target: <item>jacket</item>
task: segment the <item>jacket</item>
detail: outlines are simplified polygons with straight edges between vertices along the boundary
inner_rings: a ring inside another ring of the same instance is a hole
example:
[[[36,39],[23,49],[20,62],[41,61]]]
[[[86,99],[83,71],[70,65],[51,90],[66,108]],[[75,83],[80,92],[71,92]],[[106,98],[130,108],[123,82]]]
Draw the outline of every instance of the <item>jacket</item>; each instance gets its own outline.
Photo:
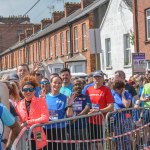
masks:
[[[32,126],[33,124],[46,123],[48,122],[49,118],[49,113],[45,99],[41,98],[39,98],[33,97],[31,101],[29,115],[28,114],[26,107],[26,100],[24,99],[18,102],[17,103],[16,107],[16,111],[20,119],[20,123],[26,122],[28,127]],[[37,127],[33,129],[33,133],[35,141],[36,141],[36,145],[37,149],[40,149],[47,145],[46,138],[46,136],[44,132],[42,127]]]

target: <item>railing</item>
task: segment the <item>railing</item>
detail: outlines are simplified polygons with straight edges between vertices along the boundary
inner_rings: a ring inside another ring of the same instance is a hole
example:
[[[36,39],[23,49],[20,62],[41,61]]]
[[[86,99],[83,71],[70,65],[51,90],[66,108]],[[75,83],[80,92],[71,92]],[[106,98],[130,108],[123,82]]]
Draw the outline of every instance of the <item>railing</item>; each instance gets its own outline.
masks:
[[[23,146],[19,150],[29,149],[29,150],[33,149],[54,150],[97,150],[101,149],[108,150],[139,150],[148,148],[150,145],[150,107],[144,108],[133,109],[135,108],[124,109],[118,110],[108,113],[105,115],[100,112],[81,116],[77,116],[58,120],[49,122],[48,124],[36,124],[31,127],[28,132],[28,136],[24,141],[23,138],[18,138],[18,142],[14,143],[13,146],[18,150],[19,145]],[[26,141],[27,144],[23,143]]]

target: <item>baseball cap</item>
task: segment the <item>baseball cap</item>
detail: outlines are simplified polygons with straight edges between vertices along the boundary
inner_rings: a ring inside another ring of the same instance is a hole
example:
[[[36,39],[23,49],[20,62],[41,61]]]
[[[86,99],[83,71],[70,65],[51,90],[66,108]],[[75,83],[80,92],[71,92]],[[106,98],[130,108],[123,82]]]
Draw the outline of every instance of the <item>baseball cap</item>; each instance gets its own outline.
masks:
[[[99,76],[103,76],[105,74],[101,71],[96,71],[93,73],[93,77]]]
[[[13,80],[19,80],[19,78],[17,74],[16,73],[13,73],[9,74],[9,76],[8,80],[10,81]]]

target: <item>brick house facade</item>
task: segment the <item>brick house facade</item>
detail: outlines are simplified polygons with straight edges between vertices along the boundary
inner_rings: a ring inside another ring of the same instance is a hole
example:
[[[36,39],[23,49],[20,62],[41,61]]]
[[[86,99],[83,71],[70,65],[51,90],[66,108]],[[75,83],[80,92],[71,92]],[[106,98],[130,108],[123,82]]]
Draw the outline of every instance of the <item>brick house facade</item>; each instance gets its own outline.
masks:
[[[95,60],[95,54],[91,54],[90,40],[89,29],[93,29],[100,25],[102,18],[103,18],[109,2],[109,0],[98,0],[94,1],[88,0],[81,0],[81,3],[66,3],[63,12],[61,11],[54,12],[51,19],[43,19],[40,25],[38,24],[34,25],[33,28],[28,29],[23,33],[19,35],[19,42],[2,53],[0,54],[1,60],[1,69],[3,73],[7,70],[10,71],[14,68],[16,68],[19,64],[23,63],[27,63],[31,68],[34,62],[44,61],[48,66],[49,70],[52,74],[54,72],[58,72],[64,67],[69,67],[72,72],[84,72],[89,74],[94,71],[96,67]],[[95,13],[98,8],[100,11],[102,6],[106,9],[102,9],[102,14],[97,14],[96,13],[97,17],[95,17]]]
[[[20,33],[25,31],[25,29],[32,27],[32,23],[31,25],[29,17],[13,16],[9,16],[11,17],[0,17],[0,52],[2,52],[11,46],[15,44],[18,40],[19,35]]]
[[[135,41],[134,39],[135,45],[135,51],[138,52],[145,53],[146,58],[147,62],[147,69],[150,70],[150,51],[149,53],[150,47],[150,2],[149,0],[141,1],[137,0],[133,0],[134,4],[133,10],[134,18],[134,33]]]

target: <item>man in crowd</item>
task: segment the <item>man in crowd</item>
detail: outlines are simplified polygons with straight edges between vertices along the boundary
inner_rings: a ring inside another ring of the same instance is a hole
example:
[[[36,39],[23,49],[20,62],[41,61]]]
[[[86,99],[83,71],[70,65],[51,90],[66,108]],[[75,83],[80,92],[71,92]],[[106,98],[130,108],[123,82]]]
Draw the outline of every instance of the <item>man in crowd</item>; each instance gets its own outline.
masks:
[[[60,75],[63,81],[62,86],[60,90],[60,94],[61,93],[67,96],[68,98],[70,96],[72,92],[72,88],[71,77],[70,70],[68,68],[64,68],[60,71]]]
[[[17,68],[17,74],[19,78],[19,80],[20,80],[27,75],[31,74],[30,73],[30,72],[29,68],[27,64],[20,64]]]
[[[104,79],[104,73],[101,71],[93,73],[93,77],[94,85],[88,88],[86,92],[87,95],[89,95],[92,105],[92,110],[91,108],[90,113],[93,113],[101,111],[105,116],[107,112],[113,111],[114,107],[114,101],[113,97],[109,88],[103,85]],[[91,136],[92,139],[99,139],[103,138],[103,131],[102,118],[99,116],[94,116],[94,118],[90,118],[89,123]],[[98,150],[103,149],[102,145],[101,143],[97,143],[97,148]],[[99,130],[102,132],[97,132]]]

